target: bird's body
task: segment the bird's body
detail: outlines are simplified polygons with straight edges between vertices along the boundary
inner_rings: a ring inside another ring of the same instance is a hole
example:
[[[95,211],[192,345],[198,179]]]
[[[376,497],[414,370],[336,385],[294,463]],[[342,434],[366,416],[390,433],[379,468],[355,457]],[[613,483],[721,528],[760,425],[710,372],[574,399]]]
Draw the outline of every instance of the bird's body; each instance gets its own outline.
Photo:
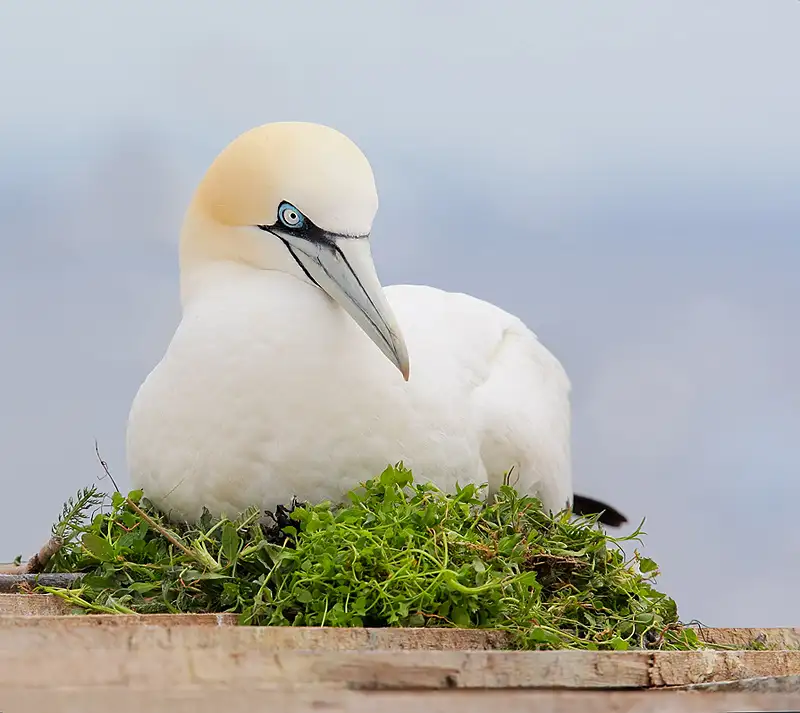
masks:
[[[393,286],[385,291],[414,359],[414,376],[406,383],[352,319],[320,290],[283,272],[221,269],[217,284],[187,310],[165,357],[148,378],[134,401],[129,434],[130,466],[147,495],[181,518],[196,519],[203,504],[215,513],[235,514],[254,504],[271,508],[292,499],[341,501],[346,491],[402,459],[418,479],[426,479],[449,491],[459,484],[488,482],[496,488],[509,468],[520,490],[537,493],[555,511],[567,506],[570,496],[568,380],[559,363],[518,319],[483,301],[422,286]],[[321,365],[322,354],[333,366]]]
[[[305,501],[341,500],[349,489],[402,460],[419,480],[428,480],[447,491],[459,484],[487,482],[494,491],[509,470],[517,490],[538,496],[549,510],[558,512],[572,503],[569,382],[559,362],[517,318],[480,299],[421,286],[381,287],[372,263],[369,234],[378,202],[371,170],[364,156],[346,137],[324,126],[290,123],[265,125],[240,136],[214,161],[188,209],[181,236],[182,320],[163,358],[139,390],[130,413],[127,444],[131,480],[162,510],[175,519],[195,520],[205,506],[214,514],[234,515],[251,506],[271,509],[296,497]],[[576,499],[576,505],[595,512],[602,503]]]

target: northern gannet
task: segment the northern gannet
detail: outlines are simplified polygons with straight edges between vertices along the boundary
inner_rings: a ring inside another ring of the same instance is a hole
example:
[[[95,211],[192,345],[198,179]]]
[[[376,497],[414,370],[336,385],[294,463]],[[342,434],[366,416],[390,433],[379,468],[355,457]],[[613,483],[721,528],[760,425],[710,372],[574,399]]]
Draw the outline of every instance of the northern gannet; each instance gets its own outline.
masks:
[[[379,474],[388,464],[403,461],[419,480],[428,480],[447,491],[459,484],[488,482],[491,493],[512,469],[517,490],[536,495],[553,513],[570,506],[580,514],[603,510],[606,524],[621,524],[626,519],[604,503],[573,495],[570,448],[570,383],[560,363],[520,320],[486,301],[425,286],[381,286],[371,256],[370,233],[379,202],[371,166],[359,148],[340,132],[315,123],[270,123],[248,131],[229,144],[210,166],[187,209],[179,240],[182,319],[164,356],[140,387],[130,412],[126,439],[131,482],[172,519],[196,521],[205,505],[215,515],[234,515],[251,506],[272,507],[292,499],[340,502],[348,490]]]

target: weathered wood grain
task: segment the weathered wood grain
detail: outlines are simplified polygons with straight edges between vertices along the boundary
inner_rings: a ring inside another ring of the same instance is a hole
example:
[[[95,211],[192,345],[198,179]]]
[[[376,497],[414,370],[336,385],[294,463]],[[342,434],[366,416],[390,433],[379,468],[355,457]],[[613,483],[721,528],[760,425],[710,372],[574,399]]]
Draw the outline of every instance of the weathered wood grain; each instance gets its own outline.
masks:
[[[261,633],[245,634],[259,639],[268,639],[275,650],[353,650],[357,651],[386,650],[501,650],[509,648],[510,639],[505,632],[462,629],[343,628],[339,629],[314,627],[237,627],[242,630],[248,630]],[[187,628],[232,627],[238,622],[238,616],[222,614],[199,614],[195,615],[156,615],[26,616],[0,616],[0,635],[7,629],[33,629],[46,631],[48,636],[75,629],[134,629],[138,627]]]
[[[696,628],[699,638],[706,643],[741,649],[751,648],[756,644],[772,649],[800,649],[800,628],[787,627],[777,628],[703,628]],[[237,615],[221,614],[176,614],[131,616],[123,615],[90,615],[96,625],[130,625],[134,623],[145,625],[170,625],[217,626],[236,625],[238,621]],[[17,593],[13,594],[0,594],[0,616],[47,616],[76,613],[68,604],[54,595]],[[502,631],[450,630],[437,630],[437,636],[450,637],[466,637],[465,642],[476,648],[502,648],[508,639]],[[405,641],[408,636],[419,637],[419,629],[406,630],[392,629],[387,631],[386,645],[394,649],[393,640]],[[340,630],[329,630],[331,637],[347,636]],[[476,637],[487,637],[487,643],[477,644]],[[448,645],[447,648],[467,648],[464,646]],[[415,648],[426,648],[423,644]],[[85,615],[77,618],[86,619]],[[439,647],[433,643],[434,649]]]
[[[341,689],[409,690],[490,689],[494,690],[684,688],[740,681],[738,691],[766,690],[788,693],[800,678],[800,650],[659,652],[505,652],[510,640],[504,632],[448,629],[338,629],[307,627],[240,627],[236,615],[62,615],[71,609],[59,598],[27,594],[0,596],[0,688],[26,685],[36,688],[73,685],[87,687],[129,686],[207,688],[232,685],[262,690]],[[799,629],[702,629],[703,640],[714,644],[790,646],[797,640]]]
[[[770,649],[800,649],[800,628],[791,627],[773,628],[704,628],[696,629],[699,640],[712,644],[728,646],[739,649],[749,649],[756,645],[764,646]]]
[[[651,670],[651,686],[683,686],[691,684],[731,681],[764,676],[781,676],[800,675],[800,651],[707,651],[654,652]]]
[[[593,652],[571,651],[537,652],[396,650],[392,651],[314,650],[312,636],[303,649],[287,628],[272,629],[241,627],[139,627],[119,627],[6,627],[0,630],[0,686],[27,685],[32,687],[58,685],[95,686],[131,685],[146,680],[153,686],[239,685],[270,689],[316,686],[353,689],[545,688],[639,688],[649,686],[649,654],[642,652]]]
[[[800,701],[800,675],[790,675],[788,676],[771,676],[741,679],[742,680],[711,683],[692,684],[682,687],[682,690],[702,692],[706,693],[719,692],[779,693],[794,693]]]
[[[422,691],[354,691],[334,690],[258,691],[236,687],[197,690],[109,688],[77,689],[73,687],[29,690],[17,687],[12,689],[0,689],[0,704],[4,713],[29,713],[34,710],[52,713],[140,713],[144,710],[160,713],[217,713],[228,710],[275,710],[284,713],[375,713],[406,713],[410,710],[422,710],[426,713],[483,713],[496,708],[506,713],[527,713],[540,710],[552,713],[718,713],[722,711],[797,711],[797,696],[792,694],[697,693],[665,691],[548,691],[468,690]]]
[[[89,615],[73,612],[67,603],[60,600],[47,604],[53,610],[47,614],[38,614],[40,606],[37,602],[32,608],[38,613],[31,615],[24,612],[31,610],[26,601],[30,596],[20,596],[19,603],[13,607],[7,607],[6,611],[12,612],[16,609],[17,613],[0,614],[0,629],[13,627],[22,628],[38,628],[43,627],[65,629],[85,627],[96,628],[121,628],[143,626],[179,627],[236,626],[238,622],[238,615],[230,614],[155,614],[127,615],[93,614]]]
[[[324,629],[314,645],[336,648],[338,639],[344,639],[345,648],[359,647],[374,648],[462,649],[467,648],[490,649],[507,648],[509,639],[506,634],[498,631],[443,629],[372,629],[368,636],[340,629]],[[697,628],[700,640],[710,644],[746,649],[758,644],[771,649],[800,649],[800,628],[785,627],[781,628]],[[238,622],[238,616],[230,614],[166,614],[162,615],[84,615],[72,617],[69,625],[82,626],[129,626],[133,624],[171,626],[235,626]],[[77,613],[66,603],[57,597],[39,594],[0,594],[0,623],[4,617],[39,617]],[[46,626],[54,626],[52,620],[46,620]],[[22,625],[8,620],[7,625]]]
[[[153,685],[217,685],[231,682],[268,689],[314,686],[357,689],[538,688],[631,688],[681,686],[768,676],[800,675],[800,651],[595,652],[579,651],[530,652],[478,650],[487,638],[478,636],[470,650],[463,650],[465,632],[437,630],[344,629],[137,625],[96,625],[91,617],[82,617],[79,626],[72,617],[50,617],[0,621],[0,685],[53,683],[95,686],[131,684],[147,679]],[[455,648],[442,651],[448,633]],[[397,633],[405,639],[392,638]]]
[[[65,601],[52,595],[42,594],[0,594],[0,616],[28,617],[62,615],[70,614],[71,608]]]

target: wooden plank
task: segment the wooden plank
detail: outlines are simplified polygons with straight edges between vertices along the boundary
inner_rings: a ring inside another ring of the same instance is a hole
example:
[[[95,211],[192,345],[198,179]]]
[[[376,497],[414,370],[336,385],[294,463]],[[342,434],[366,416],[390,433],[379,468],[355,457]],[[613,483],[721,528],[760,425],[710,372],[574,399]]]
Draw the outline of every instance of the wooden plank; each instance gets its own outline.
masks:
[[[238,627],[258,631],[257,637],[269,639],[273,648],[283,650],[448,650],[501,650],[510,648],[510,638],[506,632],[492,630],[416,628],[411,629],[389,628],[259,627]],[[143,626],[168,628],[181,627],[227,627],[236,625],[238,616],[225,614],[198,614],[194,615],[140,615],[42,616],[28,617],[0,616],[0,632],[6,629],[43,629],[53,632],[81,628],[129,629]]]
[[[0,651],[0,687],[22,684],[31,688],[58,686],[94,687],[99,686],[129,686],[146,683],[149,688],[241,686],[265,690],[290,690],[320,688],[359,690],[418,690],[536,688],[613,689],[646,687],[648,682],[646,655],[621,653],[613,657],[582,652],[501,653],[497,652],[302,652],[296,651],[272,652],[260,650],[230,651],[219,648],[162,651],[119,650],[62,651],[55,655],[45,651],[16,654],[12,651]]]
[[[700,640],[706,643],[747,650],[757,644],[772,649],[800,649],[800,628],[787,627],[777,628],[696,628]],[[174,626],[179,625],[224,626],[237,624],[238,616],[230,614],[173,614],[128,616],[124,615],[92,615],[75,617],[80,620],[91,618],[95,625],[128,626],[133,624]],[[52,595],[36,594],[0,594],[0,616],[38,616],[69,615],[77,612],[62,600]],[[507,646],[508,639],[502,631],[438,629],[440,637],[465,636],[470,647],[483,648],[496,648]],[[387,635],[387,647],[396,649],[398,645],[391,642],[397,636],[401,642],[418,635],[419,629],[404,630],[392,628]],[[350,636],[342,633],[342,629],[330,629],[330,637]],[[476,637],[486,637],[486,643],[478,643]],[[419,648],[425,648],[429,645],[427,637]],[[446,648],[458,648],[458,646],[448,644]],[[432,643],[433,648],[438,648],[436,644]]]
[[[24,682],[35,687],[43,678],[88,685],[114,685],[144,676],[156,686],[171,680],[175,685],[237,681],[244,685],[263,685],[269,688],[300,685],[359,688],[369,687],[384,688],[539,688],[543,687],[602,688],[670,687],[769,676],[800,675],[800,651],[594,652],[581,651],[527,652],[479,650],[488,641],[481,635],[470,645],[463,637],[484,632],[436,630],[340,629],[276,627],[93,625],[93,617],[54,617],[49,621],[43,618],[18,619],[19,626],[0,621],[0,683]]]
[[[800,675],[791,675],[789,676],[776,676],[749,678],[733,681],[728,681],[716,683],[710,683],[694,684],[682,687],[683,690],[708,693],[713,692],[741,692],[764,693],[787,693],[800,694]]]
[[[482,713],[495,708],[507,713],[527,713],[538,710],[554,713],[718,713],[722,711],[797,711],[797,696],[792,694],[693,693],[665,691],[654,692],[616,691],[543,691],[459,690],[402,692],[394,691],[336,691],[332,690],[260,691],[238,687],[187,690],[178,688],[156,689],[140,687],[83,689],[75,688],[27,689],[16,687],[12,689],[0,689],[0,704],[4,713],[29,713],[34,710],[52,713],[140,713],[144,709],[158,713],[217,713],[221,710],[276,710],[282,713],[375,713],[406,713],[410,710],[423,710],[427,713]]]
[[[739,649],[749,649],[756,645],[765,646],[770,649],[800,649],[800,628],[789,627],[775,628],[704,628],[696,628],[699,640],[707,643],[728,646]]]
[[[52,595],[32,594],[0,594],[0,617],[5,616],[25,617],[40,616],[65,615],[70,614],[72,608],[64,600]]]
[[[507,649],[511,641],[503,631],[440,629],[344,629],[289,627],[237,627],[238,616],[222,614],[176,615],[63,615],[71,609],[63,600],[49,595],[0,595],[0,636],[4,645],[15,639],[18,650],[48,648],[57,668],[59,651],[81,650],[102,660],[106,652],[124,647],[169,649],[174,654],[162,657],[165,670],[182,670],[186,660],[194,661],[191,651],[204,649],[203,660],[211,658],[225,671],[227,658],[258,661],[268,652],[321,651],[487,651]],[[770,652],[758,651],[638,652],[650,662],[648,685],[656,687],[682,687],[768,677],[800,676],[800,650],[782,650]],[[730,646],[752,646],[755,641],[765,646],[797,649],[800,632],[797,628],[773,629],[703,629],[698,633],[705,642]],[[452,672],[434,666],[428,679],[418,669],[410,681],[420,680],[419,686],[446,685]],[[537,687],[542,683],[528,677],[514,678],[514,666],[504,661],[498,670],[509,686]],[[592,666],[615,653],[560,652],[581,657]],[[607,685],[632,686],[631,671],[624,667],[620,681],[612,677]],[[381,664],[376,685],[398,672]],[[572,686],[591,685],[578,666]],[[221,628],[237,631],[230,637],[215,632]],[[165,645],[152,630],[161,630],[170,646]],[[36,670],[38,656],[31,652],[29,663]],[[466,677],[459,685],[473,686],[475,678]],[[538,667],[544,652],[531,654]],[[358,676],[347,685],[366,685]],[[301,672],[301,680],[313,681],[313,676]],[[616,676],[615,662],[605,672]],[[27,638],[18,639],[20,631],[28,631]],[[330,680],[323,675],[321,685],[330,685]],[[786,679],[774,686],[790,686]],[[415,668],[406,662],[403,669]],[[499,685],[499,678],[488,686]]]
[[[37,687],[44,685],[105,686],[145,681],[153,687],[176,685],[246,685],[269,689],[317,686],[334,688],[421,689],[475,688],[609,688],[640,688],[649,685],[650,654],[642,652],[597,652],[567,651],[537,652],[401,650],[393,651],[316,650],[314,631],[309,629],[304,643],[287,628],[227,627],[7,627],[0,630],[0,687],[12,685]]]
[[[318,642],[319,646],[337,648],[336,639],[345,638],[348,646],[357,646],[357,642],[364,640],[373,648],[372,642],[378,637],[386,648],[474,648],[485,649],[508,648],[510,639],[504,632],[482,630],[434,629],[433,639],[419,629],[374,629],[365,640],[339,629],[327,629]],[[707,643],[741,649],[752,648],[755,643],[771,649],[800,649],[800,628],[785,627],[781,628],[698,628],[698,638]],[[183,625],[206,626],[232,626],[238,624],[238,616],[231,614],[97,615],[93,614],[73,617],[74,625],[115,626],[146,625],[179,626]],[[0,623],[3,617],[70,615],[78,612],[54,595],[31,594],[0,594]],[[434,637],[441,637],[445,643],[440,646]],[[420,643],[414,643],[411,639],[420,638]],[[8,621],[5,625],[18,624]],[[464,644],[456,643],[461,638]],[[48,618],[47,625],[53,625]]]
[[[61,630],[80,627],[103,628],[113,628],[150,627],[157,626],[169,628],[174,627],[207,627],[236,626],[238,622],[238,615],[230,614],[178,614],[106,615],[108,614],[74,615],[66,604],[66,612],[58,613],[58,606],[53,608],[57,610],[51,615],[0,615],[0,630],[11,628],[48,628]],[[31,595],[21,595],[22,599],[29,599]],[[24,609],[24,600],[20,606]]]
[[[232,684],[269,690],[317,687],[336,689],[522,689],[567,688],[576,689],[674,687],[775,676],[800,676],[800,651],[594,652],[580,651],[522,652],[490,650],[505,643],[490,637],[500,632],[434,629],[345,629],[274,627],[246,627],[222,625],[216,615],[189,617],[196,625],[186,625],[187,617],[176,617],[181,623],[165,624],[162,616],[149,617],[95,616],[0,617],[0,686],[105,686],[126,685],[212,687]],[[792,683],[787,680],[773,684],[781,691]]]
[[[694,684],[739,680],[749,678],[800,675],[800,651],[677,651],[652,653],[651,686],[683,686]]]

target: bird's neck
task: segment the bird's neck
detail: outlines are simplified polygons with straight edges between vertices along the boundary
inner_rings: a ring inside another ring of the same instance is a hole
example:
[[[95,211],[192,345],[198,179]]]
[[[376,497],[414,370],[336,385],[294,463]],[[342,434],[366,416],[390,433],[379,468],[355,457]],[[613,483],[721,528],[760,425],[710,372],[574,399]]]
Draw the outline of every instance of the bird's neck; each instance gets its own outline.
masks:
[[[191,302],[209,291],[225,283],[242,283],[256,279],[262,279],[266,273],[272,274],[287,273],[302,280],[306,279],[283,244],[278,240],[255,229],[247,227],[226,227],[212,221],[200,211],[190,207],[181,230],[179,255],[181,300],[184,307]]]

